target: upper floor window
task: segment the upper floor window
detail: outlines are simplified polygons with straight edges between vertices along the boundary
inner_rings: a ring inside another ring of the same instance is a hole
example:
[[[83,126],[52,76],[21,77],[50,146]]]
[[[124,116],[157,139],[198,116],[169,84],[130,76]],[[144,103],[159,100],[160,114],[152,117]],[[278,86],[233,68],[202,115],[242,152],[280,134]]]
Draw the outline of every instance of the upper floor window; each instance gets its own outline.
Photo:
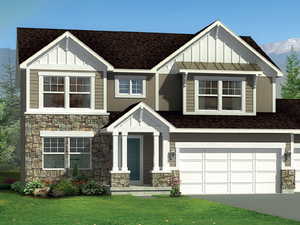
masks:
[[[195,80],[196,102],[196,109],[199,111],[243,111],[243,92],[245,92],[243,89],[243,78],[230,78],[200,77]]]
[[[146,82],[145,77],[139,76],[116,76],[115,79],[115,95],[116,97],[135,98],[144,98],[146,95]]]
[[[65,76],[43,76],[43,107],[47,107],[70,108],[91,108],[91,77],[81,77],[73,76],[69,77]]]

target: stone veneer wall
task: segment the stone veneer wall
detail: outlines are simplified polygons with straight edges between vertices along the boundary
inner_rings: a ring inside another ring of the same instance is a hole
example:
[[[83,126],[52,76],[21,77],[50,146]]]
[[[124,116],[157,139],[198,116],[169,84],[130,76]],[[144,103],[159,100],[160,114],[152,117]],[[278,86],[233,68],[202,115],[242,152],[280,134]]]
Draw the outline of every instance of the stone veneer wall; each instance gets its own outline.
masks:
[[[42,139],[40,136],[40,130],[63,131],[95,131],[95,136],[92,142],[92,170],[83,170],[80,172],[105,184],[110,184],[110,172],[112,165],[112,146],[111,135],[100,135],[99,131],[108,121],[108,116],[84,115],[25,115],[25,125],[24,164],[24,179],[27,181],[37,179],[58,179],[68,175],[69,171],[59,170],[42,170]]]
[[[111,187],[129,187],[129,185],[130,177],[129,179],[130,173],[111,173]]]
[[[283,169],[285,170],[281,170],[281,192],[284,193],[293,193],[295,188],[295,170],[293,169]]]
[[[152,173],[152,186],[155,187],[168,187],[170,186],[169,182],[172,176],[174,176],[178,178],[179,180],[179,172],[178,170],[174,170],[170,172],[172,173]]]

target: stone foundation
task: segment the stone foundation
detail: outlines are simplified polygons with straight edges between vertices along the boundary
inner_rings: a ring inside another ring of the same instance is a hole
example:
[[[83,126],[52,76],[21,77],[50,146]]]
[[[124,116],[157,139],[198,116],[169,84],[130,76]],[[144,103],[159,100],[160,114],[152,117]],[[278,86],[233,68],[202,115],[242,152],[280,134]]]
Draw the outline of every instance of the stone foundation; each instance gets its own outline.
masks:
[[[129,177],[130,173],[115,173],[111,172],[111,187],[129,187],[129,182],[130,178]]]
[[[295,188],[295,170],[291,169],[284,169],[286,170],[281,170],[281,192],[284,193],[293,193]]]
[[[23,163],[23,169],[24,179],[27,181],[38,179],[43,180],[45,179],[50,180],[56,180],[64,177],[68,177],[71,171],[63,170],[43,170],[42,159],[43,148],[42,143],[42,137],[40,137],[40,130],[59,131],[94,131],[95,135],[92,141],[92,170],[81,170],[80,173],[95,179],[104,184],[110,184],[110,171],[112,167],[112,145],[111,136],[100,134],[100,130],[108,121],[108,116],[84,115],[25,115],[25,137]]]
[[[178,178],[179,180],[179,171],[173,171],[169,173],[164,173],[160,172],[156,173],[152,173],[152,186],[155,187],[169,187],[170,185],[169,183],[172,176],[174,176]]]

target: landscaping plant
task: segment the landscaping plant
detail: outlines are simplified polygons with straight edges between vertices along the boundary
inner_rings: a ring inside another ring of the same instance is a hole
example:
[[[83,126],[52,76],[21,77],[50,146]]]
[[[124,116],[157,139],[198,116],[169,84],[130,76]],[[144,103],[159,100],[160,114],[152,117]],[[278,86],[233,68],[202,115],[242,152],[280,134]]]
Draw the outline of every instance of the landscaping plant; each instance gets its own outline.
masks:
[[[57,183],[50,186],[50,190],[49,194],[53,197],[57,197],[70,196],[78,195],[80,192],[79,188],[77,185],[73,184],[71,180],[69,179],[62,179]]]
[[[37,180],[35,181],[31,181],[26,183],[24,189],[24,194],[27,195],[31,195],[33,194],[35,189],[37,188],[41,188],[45,186],[39,181]]]
[[[179,188],[180,183],[179,179],[175,176],[172,176],[169,181],[169,185],[171,186],[170,197],[179,197],[181,196],[180,187]]]
[[[82,194],[91,196],[92,195],[102,195],[106,194],[106,190],[104,186],[97,182],[93,180],[92,180],[87,183],[82,185],[81,192]]]
[[[12,184],[11,185],[11,189],[16,192],[20,194],[24,194],[25,183],[20,181],[17,181]]]

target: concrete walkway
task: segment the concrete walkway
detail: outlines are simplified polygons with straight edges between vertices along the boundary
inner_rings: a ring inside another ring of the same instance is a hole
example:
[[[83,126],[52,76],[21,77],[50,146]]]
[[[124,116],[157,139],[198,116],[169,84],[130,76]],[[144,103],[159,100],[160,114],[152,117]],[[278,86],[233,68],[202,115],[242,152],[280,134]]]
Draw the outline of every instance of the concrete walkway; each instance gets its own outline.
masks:
[[[247,209],[262,213],[289,219],[300,221],[300,193],[296,193],[294,194],[271,194],[249,195],[207,195],[191,196],[195,198],[199,198],[222,203],[236,207],[241,208]]]

